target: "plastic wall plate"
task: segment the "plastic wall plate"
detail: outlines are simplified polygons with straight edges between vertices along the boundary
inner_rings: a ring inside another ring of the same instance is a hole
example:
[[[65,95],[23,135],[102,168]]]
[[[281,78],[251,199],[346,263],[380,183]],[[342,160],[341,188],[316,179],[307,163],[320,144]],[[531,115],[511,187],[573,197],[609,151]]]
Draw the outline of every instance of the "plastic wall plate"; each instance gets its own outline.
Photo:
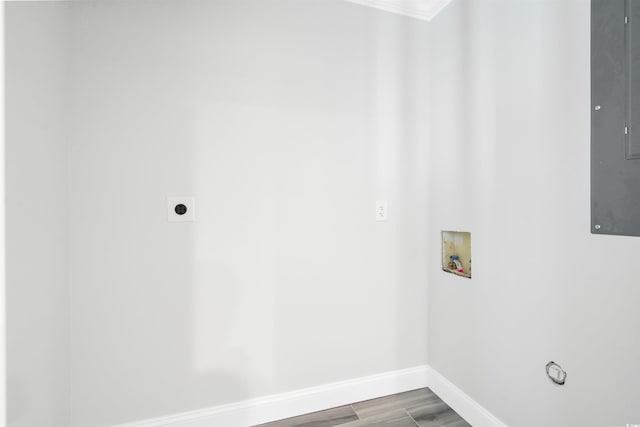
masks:
[[[192,222],[196,220],[195,211],[195,197],[167,197],[167,206],[168,222]]]

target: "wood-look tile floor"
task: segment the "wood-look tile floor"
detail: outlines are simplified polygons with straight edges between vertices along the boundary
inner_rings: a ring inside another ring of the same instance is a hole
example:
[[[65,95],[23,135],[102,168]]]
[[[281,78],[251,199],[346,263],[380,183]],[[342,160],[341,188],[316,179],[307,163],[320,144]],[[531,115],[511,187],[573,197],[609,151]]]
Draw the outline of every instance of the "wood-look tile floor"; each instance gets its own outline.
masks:
[[[352,404],[261,425],[256,427],[356,427],[374,426],[379,427],[472,427],[428,388],[416,390]]]

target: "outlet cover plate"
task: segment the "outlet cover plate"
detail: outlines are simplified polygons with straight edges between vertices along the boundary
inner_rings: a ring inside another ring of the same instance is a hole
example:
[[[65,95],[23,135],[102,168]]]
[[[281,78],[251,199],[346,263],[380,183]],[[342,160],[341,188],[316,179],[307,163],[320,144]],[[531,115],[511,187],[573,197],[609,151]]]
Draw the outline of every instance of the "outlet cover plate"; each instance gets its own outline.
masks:
[[[388,219],[388,204],[386,200],[377,200],[376,203],[376,221],[387,221]]]

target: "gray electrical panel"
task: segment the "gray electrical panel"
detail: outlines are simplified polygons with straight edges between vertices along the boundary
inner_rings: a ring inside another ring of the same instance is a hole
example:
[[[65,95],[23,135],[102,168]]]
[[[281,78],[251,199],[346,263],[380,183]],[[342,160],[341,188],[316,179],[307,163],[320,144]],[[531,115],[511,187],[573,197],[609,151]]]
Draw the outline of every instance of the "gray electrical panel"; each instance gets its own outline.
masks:
[[[591,232],[597,234],[640,236],[640,0],[591,0],[591,7]]]

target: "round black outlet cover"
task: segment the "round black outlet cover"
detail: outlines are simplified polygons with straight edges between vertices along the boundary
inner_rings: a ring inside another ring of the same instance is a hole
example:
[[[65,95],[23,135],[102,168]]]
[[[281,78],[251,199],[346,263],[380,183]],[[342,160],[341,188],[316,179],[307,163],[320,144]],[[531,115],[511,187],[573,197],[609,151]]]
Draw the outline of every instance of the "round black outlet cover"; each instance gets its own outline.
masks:
[[[183,204],[177,204],[174,209],[174,210],[177,215],[182,215],[186,214],[187,210],[187,207]]]

